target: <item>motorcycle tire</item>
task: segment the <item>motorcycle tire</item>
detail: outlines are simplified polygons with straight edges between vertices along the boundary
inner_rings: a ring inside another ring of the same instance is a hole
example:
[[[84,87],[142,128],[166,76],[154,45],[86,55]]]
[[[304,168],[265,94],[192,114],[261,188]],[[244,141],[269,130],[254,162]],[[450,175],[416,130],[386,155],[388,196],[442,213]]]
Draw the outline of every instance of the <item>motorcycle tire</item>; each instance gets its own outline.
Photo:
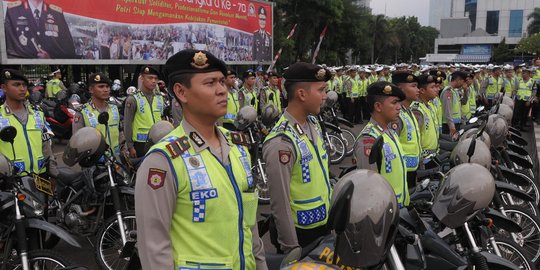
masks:
[[[332,134],[328,134],[329,141],[326,141],[326,149],[330,160],[330,164],[337,164],[341,162],[345,157],[346,151],[346,147],[343,141],[337,136]],[[332,145],[332,148],[329,146]]]
[[[256,186],[256,190],[259,204],[269,204],[270,202],[270,196],[268,188],[268,183],[265,183],[262,178],[261,173],[264,173],[267,179],[267,177],[265,171],[264,172],[265,164],[266,163],[262,162],[263,170],[263,172],[259,172],[259,171],[256,165],[251,168],[252,174],[254,179],[253,180]]]
[[[74,264],[72,261],[59,254],[60,253],[50,250],[41,249],[39,250],[33,250],[28,253],[28,258],[30,269],[61,269],[65,268]],[[22,269],[22,265],[19,257],[15,255],[16,256],[10,256],[6,261],[0,260],[4,266],[8,269],[18,270]]]
[[[512,235],[505,231],[500,231],[498,232],[506,237],[506,238],[513,239],[518,246],[522,248],[522,250],[533,262],[537,262],[540,257],[540,219],[521,207],[517,206],[506,206],[505,211],[506,215],[522,227],[522,232],[516,234],[516,239],[514,239]]]
[[[532,270],[536,269],[535,264],[530,258],[523,250],[522,248],[513,241],[504,237],[499,236],[495,236],[495,242],[501,254],[500,258],[501,257],[513,263],[520,269],[528,270]]]
[[[100,228],[96,237],[95,250],[95,254],[96,260],[101,269],[127,269],[129,262],[129,258],[119,258],[120,254],[123,248],[123,246],[118,226],[116,214],[105,221]],[[122,213],[123,218],[126,231],[126,237],[128,241],[136,241],[130,236],[130,232],[136,231],[136,220],[134,211],[127,211]]]
[[[347,148],[346,155],[346,156],[350,156],[354,153],[354,149],[356,137],[355,136],[351,129],[347,128],[342,128],[342,136],[344,139],[344,143],[345,143]]]

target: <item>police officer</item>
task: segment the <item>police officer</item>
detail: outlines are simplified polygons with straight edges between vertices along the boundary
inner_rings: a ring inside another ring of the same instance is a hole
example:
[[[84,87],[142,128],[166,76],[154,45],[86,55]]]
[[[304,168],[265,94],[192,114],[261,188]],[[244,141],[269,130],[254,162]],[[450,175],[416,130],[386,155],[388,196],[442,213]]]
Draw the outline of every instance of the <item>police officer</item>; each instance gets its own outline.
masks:
[[[88,89],[91,95],[91,99],[81,107],[81,109],[75,114],[72,127],[73,135],[80,129],[84,127],[92,127],[98,129],[104,137],[107,143],[111,148],[115,154],[119,154],[119,139],[120,131],[119,127],[120,121],[120,116],[119,111],[116,105],[108,103],[110,95],[111,81],[106,74],[98,72],[90,75],[88,79]],[[108,112],[109,116],[108,123],[108,128],[98,122],[98,115],[103,112]]]
[[[401,101],[405,100],[406,96],[400,88],[393,84],[384,81],[371,84],[367,90],[366,100],[371,112],[371,118],[362,131],[356,140],[354,154],[358,169],[369,169],[380,173],[390,184],[394,190],[399,207],[403,207],[409,204],[406,166],[402,155],[403,150],[397,134],[391,125],[397,121],[399,117],[401,109]],[[369,159],[375,141],[383,135],[384,143],[380,154],[382,158],[380,168],[377,167],[377,163],[370,164]]]
[[[44,0],[21,0],[9,2],[7,5],[5,24],[7,56],[15,58],[59,58],[68,59],[76,57],[74,43],[70,32],[61,8],[55,5],[44,3]]]
[[[223,122],[223,126],[229,130],[236,130],[234,123],[236,119],[239,109],[240,111],[240,106],[239,95],[240,91],[236,87],[235,83],[236,77],[236,73],[233,69],[228,69],[226,75],[225,81],[224,83],[228,90],[227,101],[227,112],[224,116],[222,122]]]
[[[418,124],[420,131],[420,143],[422,151],[422,158],[438,152],[438,139],[439,135],[438,130],[439,129],[438,125],[436,112],[430,108],[430,101],[437,97],[438,93],[438,88],[435,77],[431,75],[419,75],[418,80],[419,96],[418,101],[413,103],[411,107]]]
[[[46,87],[46,97],[50,99],[56,99],[56,95],[61,91],[67,90],[62,81],[60,80],[62,77],[61,71],[58,69],[51,74],[52,78],[47,82]]]
[[[462,113],[461,106],[467,102],[466,96],[463,96],[460,92],[461,87],[467,87],[465,81],[467,77],[467,73],[461,71],[457,71],[452,73],[449,85],[442,91],[441,96],[442,113],[443,115],[442,122],[443,124],[442,129],[442,133],[450,135],[455,138],[458,136],[457,130],[458,131],[462,121]]]
[[[266,269],[264,252],[256,225],[257,200],[250,168],[248,150],[244,145],[247,139],[239,133],[232,133],[216,125],[217,120],[226,114],[227,106],[227,90],[224,84],[226,69],[225,63],[206,51],[192,50],[182,50],[167,60],[165,67],[169,84],[169,90],[182,105],[184,112],[184,119],[180,125],[150,149],[137,172],[137,179],[135,189],[135,208],[138,227],[138,250],[143,269],[185,269],[217,266],[226,269]]]
[[[11,69],[5,69],[0,73],[1,83],[0,87],[5,91],[6,98],[5,103],[0,106],[0,129],[11,125],[17,129],[17,136],[15,137],[14,144],[15,158],[10,143],[0,141],[0,152],[10,160],[13,161],[15,167],[22,171],[46,176],[47,172],[50,176],[56,177],[58,173],[56,167],[56,161],[51,149],[51,143],[42,140],[45,138],[44,133],[48,129],[43,112],[33,109],[26,101],[26,97],[28,80],[20,71]]]
[[[260,107],[263,108],[270,103],[274,104],[280,115],[282,111],[280,96],[280,91],[278,87],[279,81],[279,74],[273,71],[268,73],[268,86],[260,90],[260,95],[261,99],[260,100]]]
[[[503,88],[504,83],[504,79],[500,76],[501,70],[499,66],[494,66],[491,75],[488,75],[481,84],[480,88],[480,92],[482,96],[484,96],[487,103],[486,105],[489,109],[492,105],[499,92],[500,93]]]
[[[408,71],[400,71],[394,73],[392,76],[392,82],[402,90],[406,97],[401,103],[402,107],[398,120],[392,126],[398,134],[401,145],[403,149],[403,156],[405,164],[407,168],[407,178],[409,187],[414,187],[416,184],[416,172],[420,163],[422,150],[421,146],[420,127],[411,110],[411,104],[417,100],[419,95],[418,82],[418,78]]]
[[[366,101],[367,89],[370,84],[369,80],[367,77],[368,73],[369,74],[367,70],[363,69],[361,69],[359,75],[359,77],[357,81],[357,86],[359,95],[358,99],[357,118],[359,124],[363,124],[363,120],[369,120],[369,110],[366,105]]]
[[[522,78],[515,78],[513,88],[515,89],[512,94],[513,97],[515,97],[515,119],[514,124],[524,131],[528,116],[528,113],[532,99],[536,96],[536,90],[537,90],[534,86],[534,82],[531,78],[531,70],[524,68],[522,71]]]
[[[358,95],[357,78],[356,80],[357,74],[357,69],[353,66],[348,70],[347,75],[344,80],[343,86],[343,90],[345,93],[346,101],[345,103],[346,109],[343,113],[350,122],[355,122],[355,115],[357,108],[354,103],[358,100]]]
[[[253,50],[252,48],[253,56],[253,60],[258,62],[265,61],[270,61],[272,56],[271,57],[272,47],[272,38],[270,33],[266,31],[266,24],[267,12],[265,8],[261,6],[258,10],[259,27],[260,28],[253,33]]]
[[[272,199],[270,203],[278,234],[277,238],[279,245],[278,249],[286,253],[296,247],[304,247],[320,237],[329,233],[326,225],[330,203],[331,189],[329,180],[328,157],[318,121],[312,115],[319,114],[321,106],[326,98],[326,83],[331,77],[329,70],[313,64],[299,62],[290,66],[284,73],[285,86],[289,99],[289,105],[284,112],[266,139],[263,145],[263,158],[266,163],[266,171],[268,175],[269,192]]]
[[[257,111],[259,103],[257,92],[255,85],[256,80],[255,79],[255,74],[253,71],[249,70],[243,73],[243,78],[244,82],[242,87],[240,91],[242,91],[244,97],[244,101],[241,105],[241,107],[247,106],[251,106],[255,108]]]
[[[165,103],[162,95],[156,95],[155,91],[159,72],[155,69],[149,66],[144,66],[140,74],[141,84],[141,88],[134,94],[127,97],[125,102],[124,117],[124,130],[126,142],[126,147],[131,158],[141,157],[145,154],[144,149],[148,133],[152,125],[161,119],[164,111]]]

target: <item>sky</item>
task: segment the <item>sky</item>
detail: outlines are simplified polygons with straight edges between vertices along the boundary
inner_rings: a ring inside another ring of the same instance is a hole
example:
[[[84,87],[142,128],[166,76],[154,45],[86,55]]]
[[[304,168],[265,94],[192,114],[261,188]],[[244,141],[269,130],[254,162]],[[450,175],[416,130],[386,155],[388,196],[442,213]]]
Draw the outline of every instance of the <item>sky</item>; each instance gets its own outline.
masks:
[[[384,14],[389,17],[412,16],[418,17],[419,23],[424,26],[429,26],[429,0],[371,0],[371,6],[373,14]]]

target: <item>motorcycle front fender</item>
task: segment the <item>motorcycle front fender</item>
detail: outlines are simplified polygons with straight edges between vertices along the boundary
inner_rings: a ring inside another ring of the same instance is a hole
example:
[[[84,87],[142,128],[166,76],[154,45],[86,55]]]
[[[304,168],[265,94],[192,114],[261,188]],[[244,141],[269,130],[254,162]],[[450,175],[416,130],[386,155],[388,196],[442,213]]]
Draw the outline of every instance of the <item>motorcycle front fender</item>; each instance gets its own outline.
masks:
[[[338,126],[337,126],[333,124],[328,122],[324,122],[325,127],[337,133],[341,133],[341,131]]]
[[[351,122],[346,119],[341,117],[337,117],[339,123],[347,126],[348,127],[353,128],[354,126]]]
[[[72,246],[80,248],[82,247],[81,243],[70,234],[60,227],[51,223],[39,219],[33,218],[26,218],[26,227],[45,231],[51,233],[55,235],[66,242]]]
[[[119,190],[121,194],[133,195],[133,197],[135,193],[135,189],[133,187],[123,186],[119,186]]]
[[[511,270],[517,270],[521,269],[511,262],[503,258],[485,251],[481,251],[481,255],[485,257],[487,261],[489,269],[493,269],[506,270],[506,269]]]

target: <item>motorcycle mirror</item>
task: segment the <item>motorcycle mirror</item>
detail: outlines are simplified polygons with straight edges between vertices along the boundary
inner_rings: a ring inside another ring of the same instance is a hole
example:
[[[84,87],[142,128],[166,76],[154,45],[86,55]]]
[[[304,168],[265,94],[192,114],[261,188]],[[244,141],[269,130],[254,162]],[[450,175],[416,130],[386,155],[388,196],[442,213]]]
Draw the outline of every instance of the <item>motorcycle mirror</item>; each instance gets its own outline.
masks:
[[[369,163],[372,164],[376,162],[378,171],[379,173],[381,170],[382,157],[381,153],[383,149],[384,141],[384,140],[383,136],[380,136],[375,142],[372,147],[369,156]]]
[[[15,127],[11,126],[9,126],[2,128],[0,131],[0,139],[5,142],[12,144],[14,143],[14,138],[16,137],[17,133],[17,131]]]
[[[108,112],[101,112],[98,117],[98,122],[101,124],[107,125],[109,119],[109,115]]]
[[[478,118],[476,117],[472,117],[469,121],[469,123],[473,124],[477,122],[478,120]]]
[[[469,148],[468,147],[467,155],[469,158],[468,162],[470,162],[475,150],[476,144],[476,138],[472,138],[471,141]]]

